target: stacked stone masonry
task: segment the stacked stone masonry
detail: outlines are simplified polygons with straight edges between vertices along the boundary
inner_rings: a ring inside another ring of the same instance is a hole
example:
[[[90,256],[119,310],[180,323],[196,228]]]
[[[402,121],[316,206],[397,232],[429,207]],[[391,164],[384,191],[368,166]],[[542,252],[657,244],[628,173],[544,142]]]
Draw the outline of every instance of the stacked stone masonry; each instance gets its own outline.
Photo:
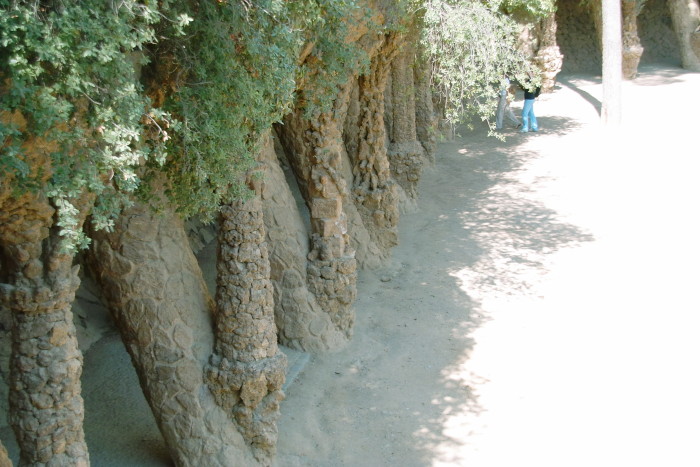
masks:
[[[259,196],[246,201],[239,200],[223,207],[220,215],[215,324],[216,330],[215,350],[207,370],[207,380],[218,404],[231,413],[244,438],[251,447],[257,460],[266,464],[274,456],[277,434],[276,422],[279,415],[279,403],[284,397],[282,390],[286,368],[286,357],[279,350],[277,344],[277,332],[274,320],[273,295],[262,207]]]
[[[19,199],[0,196],[0,244],[2,248],[3,277],[0,286],[0,300],[12,313],[12,349],[10,363],[9,400],[9,421],[13,428],[20,450],[20,464],[25,465],[89,465],[89,458],[83,430],[84,411],[81,390],[82,355],[78,346],[71,308],[79,283],[77,266],[73,266],[73,256],[62,252],[58,229],[49,227],[54,210],[43,196],[27,195]],[[79,215],[85,216],[84,208]]]

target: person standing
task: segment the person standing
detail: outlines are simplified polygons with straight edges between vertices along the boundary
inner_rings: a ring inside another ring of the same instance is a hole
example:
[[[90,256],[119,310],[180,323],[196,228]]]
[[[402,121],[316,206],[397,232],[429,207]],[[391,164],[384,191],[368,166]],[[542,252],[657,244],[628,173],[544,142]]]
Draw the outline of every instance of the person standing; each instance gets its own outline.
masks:
[[[496,116],[496,129],[500,131],[503,127],[503,121],[504,115],[514,124],[516,129],[521,126],[520,122],[510,108],[510,88],[511,84],[509,78],[505,77],[502,87],[499,94],[499,99]]]
[[[522,112],[522,125],[521,133],[527,133],[528,131],[537,132],[538,130],[538,125],[534,110],[534,105],[535,99],[540,95],[540,87],[538,86],[533,89],[535,90],[524,89],[524,100]]]

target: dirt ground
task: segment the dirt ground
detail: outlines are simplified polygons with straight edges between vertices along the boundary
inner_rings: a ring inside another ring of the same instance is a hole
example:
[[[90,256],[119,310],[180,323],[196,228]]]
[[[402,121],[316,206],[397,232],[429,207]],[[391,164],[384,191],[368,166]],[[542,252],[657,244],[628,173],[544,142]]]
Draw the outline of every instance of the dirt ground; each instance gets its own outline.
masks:
[[[642,68],[640,78],[623,86],[624,126],[608,133],[597,124],[601,81],[591,77],[563,77],[553,94],[541,96],[534,106],[542,131],[521,135],[514,129],[505,130],[506,141],[486,137],[482,126],[440,146],[436,164],[423,173],[417,210],[401,215],[399,244],[389,266],[359,273],[356,336],[345,350],[311,358],[287,391],[280,420],[277,467],[394,466],[547,467],[700,466],[700,375],[698,371],[700,308],[697,298],[700,226],[697,202],[700,198],[697,101],[700,75],[669,68]],[[118,336],[110,332],[87,352],[83,384],[86,403],[86,436],[94,466],[167,466],[169,459]],[[6,426],[0,435],[17,462],[16,447]]]

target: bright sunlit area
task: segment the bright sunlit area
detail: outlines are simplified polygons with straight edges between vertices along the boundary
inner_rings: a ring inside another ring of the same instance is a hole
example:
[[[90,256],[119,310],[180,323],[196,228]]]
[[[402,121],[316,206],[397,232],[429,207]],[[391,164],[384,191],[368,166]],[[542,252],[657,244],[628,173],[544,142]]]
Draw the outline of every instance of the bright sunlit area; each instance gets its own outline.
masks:
[[[487,169],[486,155],[470,149],[469,136],[458,151],[468,172],[488,173],[491,185],[469,198],[460,214],[464,231],[480,253],[473,263],[449,270],[462,292],[476,304],[481,325],[469,329],[473,344],[454,364],[442,369],[443,383],[469,386],[473,402],[442,414],[443,440],[434,444],[433,466],[700,466],[700,374],[696,371],[700,345],[700,308],[697,297],[700,221],[696,203],[699,198],[696,121],[687,102],[700,83],[700,75],[679,73],[669,78],[666,71],[647,70],[640,81],[623,83],[624,127],[610,132],[599,127],[595,110],[582,94],[595,98],[600,92],[600,82],[573,78],[538,103],[544,133],[515,142],[500,168]],[[562,135],[546,123],[565,117],[579,124]]]

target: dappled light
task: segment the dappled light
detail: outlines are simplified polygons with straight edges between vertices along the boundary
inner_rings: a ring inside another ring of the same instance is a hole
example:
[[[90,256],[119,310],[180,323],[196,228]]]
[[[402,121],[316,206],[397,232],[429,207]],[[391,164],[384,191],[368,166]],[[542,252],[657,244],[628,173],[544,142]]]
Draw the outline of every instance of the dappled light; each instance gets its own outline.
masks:
[[[537,140],[512,144],[508,153],[486,148],[487,141],[465,138],[446,145],[444,161],[459,157],[465,187],[453,195],[458,201],[445,207],[461,206],[450,217],[460,222],[464,232],[456,236],[460,244],[472,244],[472,257],[443,263],[459,293],[469,298],[466,321],[454,329],[469,339],[460,356],[441,370],[441,393],[432,397],[440,414],[413,434],[429,452],[432,466],[467,465],[490,466],[511,465],[564,466],[617,465],[694,465],[699,460],[693,439],[699,432],[696,422],[700,406],[692,392],[700,389],[700,381],[691,368],[699,347],[689,329],[699,329],[698,308],[691,305],[692,287],[687,276],[700,258],[693,236],[698,233],[697,216],[687,209],[698,194],[675,169],[648,163],[657,149],[656,139],[636,132],[634,142],[582,127],[561,135],[562,141]],[[556,94],[543,106],[544,112],[560,108]],[[623,135],[629,137],[635,128],[631,120]],[[454,398],[455,387],[462,389],[463,397]],[[622,148],[633,151],[635,159],[628,158]],[[648,257],[644,249],[662,249]],[[673,383],[673,396],[662,395]],[[654,194],[648,194],[649,182],[654,184]],[[660,173],[679,175],[671,180]],[[681,147],[689,148],[683,135]],[[601,156],[602,146],[611,150]],[[584,99],[578,105],[586,112]]]

